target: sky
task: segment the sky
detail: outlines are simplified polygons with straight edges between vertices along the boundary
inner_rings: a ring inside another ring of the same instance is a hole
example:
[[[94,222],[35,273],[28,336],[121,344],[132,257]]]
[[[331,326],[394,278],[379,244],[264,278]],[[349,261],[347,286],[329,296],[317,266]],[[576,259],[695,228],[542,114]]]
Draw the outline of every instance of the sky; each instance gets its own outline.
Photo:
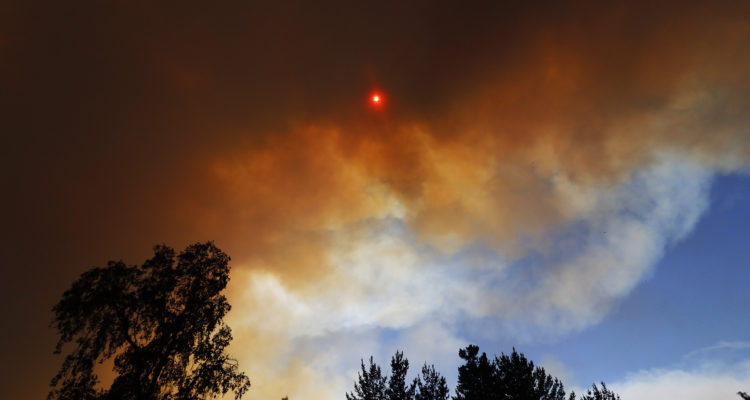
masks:
[[[0,385],[1,398],[42,398],[62,359],[55,355],[51,308],[81,272],[112,259],[140,265],[161,242],[178,249],[211,239],[232,258],[228,298],[233,308],[226,318],[235,335],[230,350],[253,382],[247,398],[332,399],[350,391],[361,359],[372,355],[382,366],[401,348],[414,367],[433,362],[455,388],[458,349],[474,342],[490,355],[517,349],[577,390],[602,379],[626,399],[732,399],[738,390],[750,391],[750,257],[745,239],[750,232],[750,5],[744,1],[679,2],[325,2],[110,2],[42,3],[7,1],[0,3],[0,116],[2,207]]]

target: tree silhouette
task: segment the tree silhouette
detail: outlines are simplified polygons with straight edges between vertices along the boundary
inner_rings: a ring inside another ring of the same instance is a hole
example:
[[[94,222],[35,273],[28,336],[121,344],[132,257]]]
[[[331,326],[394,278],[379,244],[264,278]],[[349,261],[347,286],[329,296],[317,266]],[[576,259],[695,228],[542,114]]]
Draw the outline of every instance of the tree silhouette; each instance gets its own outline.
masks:
[[[82,274],[53,309],[55,316],[51,326],[57,329],[60,336],[54,353],[61,353],[67,343],[75,346],[65,358],[61,369],[52,380],[48,399],[66,399],[96,400],[111,399],[136,400],[173,400],[204,399],[232,392],[238,400],[250,387],[249,378],[238,369],[236,361],[228,357],[224,350],[232,339],[231,330],[222,320],[231,307],[222,293],[228,282],[229,257],[211,242],[190,245],[175,258],[175,250],[163,245],[154,247],[154,256],[139,267],[111,261],[106,268],[96,267]],[[113,358],[116,377],[109,388],[99,388],[93,365]]]
[[[458,368],[458,379],[454,400],[485,400],[504,399],[505,397],[499,386],[495,377],[496,371],[494,367],[489,361],[485,353],[479,354],[479,347],[475,345],[469,345],[467,348],[459,350],[459,357],[466,362]]]
[[[475,345],[471,345],[459,351],[459,355],[465,362],[459,368],[458,383],[454,400],[491,400],[495,399],[552,400],[565,400],[565,392],[562,382],[546,373],[543,368],[536,366],[523,355],[515,350],[509,355],[503,354],[490,362],[485,353],[479,354],[479,348]]]
[[[386,392],[386,378],[382,374],[380,367],[375,364],[371,355],[369,362],[369,368],[366,370],[363,359],[361,362],[361,371],[358,375],[358,380],[355,384],[353,393],[346,393],[346,400],[383,400],[387,399]]]
[[[607,388],[604,382],[601,382],[602,387],[603,388],[599,389],[596,384],[593,384],[592,389],[589,389],[586,394],[581,397],[580,400],[620,400],[620,396],[613,392]]]
[[[497,371],[495,375],[502,392],[508,397],[513,399],[564,400],[565,396],[563,385],[559,380],[547,374],[543,368],[534,365],[532,361],[527,360],[524,354],[516,352],[515,347],[510,355],[502,354],[500,358],[495,358],[495,367]]]
[[[353,393],[346,393],[347,400],[446,400],[450,397],[445,378],[440,375],[433,366],[424,365],[422,369],[422,376],[414,379],[411,384],[407,384],[406,376],[408,372],[409,362],[400,351],[396,351],[391,360],[391,373],[390,377],[383,375],[379,366],[374,363],[372,355],[369,360],[369,367],[366,367],[363,360],[361,360],[361,370],[355,383]]]
[[[422,369],[421,377],[417,381],[418,390],[415,396],[415,400],[448,400],[449,396],[449,390],[446,383],[446,379],[437,372],[433,364],[429,366],[425,363]]]
[[[403,352],[397,351],[396,352],[391,361],[391,375],[388,381],[388,387],[386,390],[387,399],[392,400],[414,400],[417,383],[416,381],[407,386],[406,381],[406,376],[409,366],[408,360],[403,356]]]
[[[560,380],[546,373],[545,369],[536,365],[514,349],[510,355],[502,354],[490,361],[485,353],[479,354],[479,346],[470,345],[464,349],[459,349],[459,357],[465,361],[458,369],[458,383],[452,400],[566,400],[563,384]],[[354,393],[346,393],[347,400],[399,400],[403,399],[426,400],[449,400],[449,391],[445,379],[431,366],[424,364],[421,375],[416,378],[410,386],[405,383],[409,364],[402,352],[397,351],[391,361],[392,374],[390,378],[383,376],[380,367],[375,364],[371,356],[368,369],[361,360],[361,372],[355,385]],[[578,400],[620,400],[619,395],[610,391],[602,381],[600,389],[596,384]],[[570,393],[567,400],[576,400],[575,393]],[[745,400],[750,400],[745,393],[738,394]]]
[[[750,395],[747,394],[747,393],[740,391],[737,393],[742,399],[746,400],[750,400]]]

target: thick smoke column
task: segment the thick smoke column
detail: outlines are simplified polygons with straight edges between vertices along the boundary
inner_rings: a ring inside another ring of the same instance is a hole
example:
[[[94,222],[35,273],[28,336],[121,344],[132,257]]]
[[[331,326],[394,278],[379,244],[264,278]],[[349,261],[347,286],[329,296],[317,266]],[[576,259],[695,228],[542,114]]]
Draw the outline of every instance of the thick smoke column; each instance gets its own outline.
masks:
[[[79,269],[123,251],[135,260],[151,245],[212,239],[234,258],[231,299],[236,352],[254,382],[250,398],[328,398],[341,395],[350,381],[346,372],[364,352],[380,352],[377,329],[395,330],[421,354],[438,357],[436,348],[457,349],[467,333],[455,328],[478,318],[494,319],[502,334],[523,337],[562,335],[592,325],[645,278],[668,246],[688,234],[708,205],[708,189],[715,173],[743,170],[750,156],[750,51],[750,4],[743,2],[606,3],[582,2],[536,5],[497,2],[477,8],[431,2],[340,4],[185,4],[178,9],[150,4],[96,3],[89,5],[1,6],[0,65],[4,140],[3,184],[14,189],[1,201],[9,214],[6,232],[36,232],[25,236],[6,235],[12,249],[0,260],[5,265],[61,265],[41,284],[56,289]],[[366,105],[373,87],[382,90],[387,102],[377,113]],[[352,354],[333,351],[335,343],[351,343]],[[53,243],[44,255],[36,250],[39,240]],[[9,300],[20,295],[18,288],[8,288]]]

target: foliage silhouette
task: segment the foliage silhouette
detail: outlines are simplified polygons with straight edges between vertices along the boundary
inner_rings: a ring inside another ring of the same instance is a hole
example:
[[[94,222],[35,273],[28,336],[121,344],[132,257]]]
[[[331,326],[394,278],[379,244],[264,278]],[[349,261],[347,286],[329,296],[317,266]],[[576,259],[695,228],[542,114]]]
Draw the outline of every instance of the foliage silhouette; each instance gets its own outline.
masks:
[[[463,365],[458,368],[458,378],[455,397],[452,397],[456,400],[485,400],[504,399],[504,392],[501,391],[496,378],[496,371],[494,367],[488,359],[485,353],[479,354],[479,347],[475,345],[469,345],[467,348],[459,350],[459,357],[465,361]]]
[[[558,379],[551,376],[541,367],[535,366],[533,362],[528,360],[522,353],[519,354],[514,348],[512,353],[509,355],[502,354],[500,358],[496,357],[494,362],[496,371],[495,376],[498,381],[496,385],[500,387],[500,391],[505,394],[505,398],[519,399],[540,400],[565,400],[565,394],[563,385]]]
[[[366,370],[363,359],[361,362],[361,371],[358,375],[358,380],[355,384],[353,393],[346,393],[346,400],[383,400],[387,399],[386,392],[387,388],[386,383],[387,378],[383,376],[380,367],[375,364],[372,355],[369,360],[369,368]]]
[[[407,383],[406,376],[408,372],[409,363],[401,351],[396,351],[391,360],[391,373],[390,377],[383,375],[380,367],[374,361],[372,355],[369,360],[369,367],[365,367],[364,361],[361,359],[361,370],[355,383],[353,393],[346,393],[347,400],[447,400],[449,392],[444,378],[435,370],[434,366],[427,367],[426,363],[422,370],[424,380],[419,377],[415,378],[411,383]]]
[[[586,394],[581,397],[580,400],[620,400],[620,396],[613,392],[607,388],[604,382],[601,382],[602,389],[598,388],[596,384],[593,384],[592,389],[589,389]]]
[[[414,400],[417,382],[416,380],[407,386],[406,380],[406,376],[409,366],[408,360],[403,356],[403,352],[397,351],[396,352],[391,361],[391,375],[388,381],[388,387],[386,390],[387,399],[392,400]]]
[[[176,257],[173,249],[163,245],[154,247],[154,256],[139,267],[111,261],[106,268],[96,267],[82,274],[53,309],[55,316],[51,326],[57,329],[60,336],[54,353],[61,353],[65,344],[74,344],[74,349],[65,358],[61,369],[51,382],[52,389],[48,396],[49,400],[101,400],[106,399],[139,400],[174,400],[203,399],[232,392],[238,400],[251,387],[248,377],[238,369],[237,363],[224,352],[232,338],[231,331],[222,319],[231,308],[222,292],[228,283],[229,257],[211,242],[190,245]],[[99,388],[93,365],[113,358],[116,377],[109,388]]]
[[[465,361],[458,369],[458,380],[453,400],[566,400],[563,382],[549,375],[542,367],[537,366],[514,348],[510,355],[502,354],[491,361],[485,353],[479,353],[479,346],[470,345],[464,349],[459,349],[459,357]],[[392,376],[388,380],[370,356],[368,369],[361,361],[361,372],[358,377],[353,394],[346,393],[347,400],[399,400],[403,399],[426,400],[448,400],[450,396],[446,381],[436,370],[434,366],[423,365],[421,376],[416,378],[410,386],[405,383],[409,364],[402,352],[397,351],[391,361]],[[602,381],[600,389],[596,384],[579,400],[620,400],[619,395],[610,391]],[[567,400],[576,400],[575,393],[570,393]]]
[[[459,351],[459,355],[465,362],[459,369],[458,381],[454,400],[522,399],[527,400],[565,400],[565,393],[563,385],[559,380],[547,374],[543,368],[536,366],[523,355],[518,353],[514,348],[510,355],[503,354],[490,362],[485,353],[479,354],[479,346],[471,345]]]
[[[415,400],[448,400],[449,396],[449,390],[446,383],[446,379],[437,372],[433,364],[429,366],[425,363],[422,369],[421,377],[420,377],[415,380],[417,384],[417,391],[415,396]]]
[[[750,400],[750,395],[747,394],[747,393],[740,391],[737,393],[742,399],[746,400]]]

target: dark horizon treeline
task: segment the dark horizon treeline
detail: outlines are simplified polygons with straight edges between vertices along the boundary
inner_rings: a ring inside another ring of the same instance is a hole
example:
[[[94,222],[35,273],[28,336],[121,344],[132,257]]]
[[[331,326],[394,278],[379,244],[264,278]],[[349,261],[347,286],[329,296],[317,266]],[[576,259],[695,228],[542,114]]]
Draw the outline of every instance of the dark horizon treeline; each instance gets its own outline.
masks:
[[[154,256],[140,265],[128,265],[121,261],[110,261],[106,267],[93,267],[81,275],[53,308],[54,317],[50,326],[56,329],[59,337],[54,353],[62,355],[65,345],[75,345],[65,357],[60,370],[52,379],[47,400],[192,400],[213,398],[232,392],[238,400],[250,389],[250,380],[225,350],[232,340],[231,328],[222,321],[231,307],[222,292],[229,281],[229,256],[209,241],[190,245],[179,254],[166,245],[154,246]],[[563,384],[515,350],[509,355],[496,356],[491,360],[473,344],[458,352],[464,364],[460,366],[453,400],[575,400],[574,392],[566,399]],[[417,378],[408,383],[406,379],[410,362],[398,350],[391,360],[391,376],[386,376],[370,356],[368,369],[362,359],[360,372],[352,393],[346,393],[346,400],[449,400],[450,392],[445,379],[433,366],[425,364]],[[619,395],[612,392],[602,383],[601,389],[595,385],[577,400],[619,400]],[[114,377],[109,387],[101,384],[94,367],[112,360]],[[745,392],[737,392],[742,399],[750,400]]]
[[[110,261],[106,267],[93,267],[81,275],[53,308],[54,317],[51,325],[60,335],[55,351],[59,355],[67,344],[76,344],[63,361],[61,369],[52,379],[48,400],[148,400],[207,399],[232,392],[238,400],[250,389],[250,380],[225,350],[232,339],[231,329],[222,321],[231,307],[223,293],[229,279],[229,256],[210,241],[191,245],[178,254],[166,245],[154,246],[154,256],[140,265],[128,265],[121,261]],[[491,361],[473,344],[458,352],[465,363],[460,368],[454,400],[566,400],[562,384],[514,350],[510,356],[502,355]],[[445,379],[432,365],[424,365],[419,376],[409,383],[406,378],[410,363],[398,350],[391,360],[391,375],[386,377],[370,356],[368,369],[361,360],[361,371],[352,393],[346,393],[346,400],[449,400],[450,392]],[[101,385],[94,366],[107,360],[113,360],[114,379],[108,387]],[[592,396],[583,396],[580,400],[619,400],[603,386],[601,393],[595,385]]]
[[[410,362],[403,356],[403,352],[397,350],[391,360],[391,377],[383,375],[380,367],[374,363],[372,355],[369,360],[369,367],[365,367],[364,360],[361,360],[361,371],[358,375],[358,380],[354,385],[354,392],[346,394],[346,400],[430,400],[439,399],[444,400],[448,398],[449,390],[445,378],[436,371],[434,365],[427,366],[426,362],[422,368],[422,373],[409,384],[406,380]]]
[[[603,381],[600,388],[595,384],[583,395],[579,397],[572,391],[567,398],[562,381],[547,374],[543,367],[537,366],[514,348],[510,355],[502,353],[500,357],[494,356],[492,360],[483,352],[479,355],[479,347],[474,344],[458,351],[459,357],[465,361],[458,369],[458,379],[454,395],[450,397],[450,391],[443,376],[431,365],[424,364],[421,373],[409,383],[406,379],[409,363],[401,351],[396,351],[391,360],[391,376],[384,376],[381,369],[370,356],[368,367],[361,359],[361,371],[354,385],[354,391],[346,394],[346,400],[526,400],[620,400],[620,396],[608,389]]]

